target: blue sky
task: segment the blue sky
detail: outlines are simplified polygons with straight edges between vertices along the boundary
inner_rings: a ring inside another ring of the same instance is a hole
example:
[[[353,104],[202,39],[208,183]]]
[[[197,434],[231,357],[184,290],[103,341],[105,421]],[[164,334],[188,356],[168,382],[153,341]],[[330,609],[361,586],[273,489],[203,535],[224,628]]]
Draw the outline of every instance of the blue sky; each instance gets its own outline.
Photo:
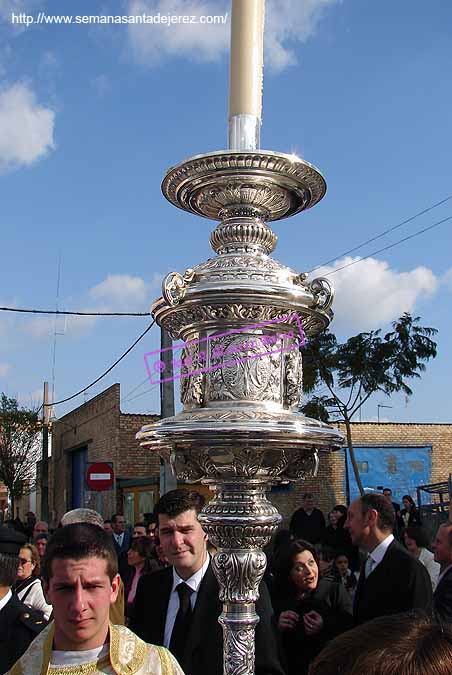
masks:
[[[146,311],[159,293],[161,277],[171,269],[181,271],[213,255],[207,240],[214,224],[174,209],[161,195],[160,184],[167,168],[192,155],[226,148],[229,20],[223,25],[11,25],[11,13],[62,15],[154,14],[223,15],[231,10],[226,0],[0,0],[0,255],[2,274],[0,305],[42,309],[55,308],[58,264],[61,255],[60,310]],[[416,0],[267,0],[262,148],[296,153],[319,167],[328,182],[327,196],[309,212],[274,225],[280,241],[273,256],[299,271],[307,271],[452,194],[451,170],[452,94],[450,85],[452,4],[444,0],[427,3]],[[417,384],[408,405],[402,397],[374,397],[363,409],[363,419],[376,419],[378,402],[394,406],[380,413],[387,420],[450,422],[452,251],[450,221],[423,235],[331,276],[337,290],[333,328],[340,338],[387,325],[406,310],[421,316],[423,324],[438,328],[439,355]],[[55,399],[64,398],[81,389],[107,368],[145,328],[146,318],[82,319],[57,320],[55,375]],[[27,404],[40,399],[43,380],[51,380],[55,319],[0,313],[0,389]],[[159,346],[159,333],[156,327],[114,371],[86,394],[87,399],[115,381],[121,382],[122,409],[127,412],[158,411],[158,386],[149,391],[143,355]],[[452,214],[452,200],[352,255],[365,255]],[[55,410],[59,416],[86,400],[81,396]],[[345,263],[342,257],[328,271]]]

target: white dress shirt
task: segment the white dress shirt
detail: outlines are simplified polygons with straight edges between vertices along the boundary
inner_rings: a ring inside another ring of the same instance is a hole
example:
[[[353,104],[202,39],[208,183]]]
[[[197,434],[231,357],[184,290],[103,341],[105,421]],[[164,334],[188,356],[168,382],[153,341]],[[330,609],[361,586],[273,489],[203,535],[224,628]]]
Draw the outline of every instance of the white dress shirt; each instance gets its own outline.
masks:
[[[10,589],[6,594],[0,601],[0,611],[3,609],[12,597],[12,593]]]
[[[124,537],[124,532],[120,534],[115,534],[113,535],[119,547],[121,547],[123,543]]]
[[[368,559],[371,559],[370,571],[366,574],[366,578],[373,572],[383,559],[386,553],[389,546],[394,540],[393,534],[389,534],[372,552],[369,553]]]
[[[169,646],[174,625],[179,608],[179,596],[176,589],[179,584],[184,582],[193,590],[190,599],[192,610],[194,609],[200,584],[208,568],[210,561],[210,557],[207,553],[206,560],[200,569],[187,580],[181,579],[173,566],[173,584],[168,605],[166,619],[163,645],[168,648]]]
[[[440,565],[434,559],[434,554],[425,548],[421,548],[421,551],[419,555],[418,559],[426,568],[430,576],[432,584],[432,590],[434,591],[437,585],[440,572]]]

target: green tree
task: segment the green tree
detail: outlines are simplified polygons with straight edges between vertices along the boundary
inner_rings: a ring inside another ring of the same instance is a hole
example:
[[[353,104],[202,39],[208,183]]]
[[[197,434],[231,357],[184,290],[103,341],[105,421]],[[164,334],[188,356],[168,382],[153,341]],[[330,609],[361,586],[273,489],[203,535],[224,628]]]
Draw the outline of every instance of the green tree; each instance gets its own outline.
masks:
[[[327,330],[310,340],[304,349],[303,388],[312,397],[301,407],[302,413],[326,422],[333,420],[345,423],[348,450],[359,490],[363,494],[363,488],[354,452],[351,431],[351,420],[373,393],[380,392],[390,397],[393,393],[402,392],[411,397],[412,391],[407,382],[413,378],[419,378],[426,368],[425,363],[437,355],[437,344],[431,338],[437,333],[436,329],[418,325],[420,318],[404,313],[398,320],[392,323],[393,330],[382,337],[380,330],[361,333],[350,338],[343,344],[338,343],[335,336]],[[315,393],[322,384],[328,391],[320,395]]]
[[[0,398],[0,480],[6,485],[11,500],[13,517],[14,517],[14,500],[31,491],[35,488],[36,480],[36,463],[40,458],[40,434],[41,426],[37,411],[20,407],[16,399],[7,397],[3,392]]]

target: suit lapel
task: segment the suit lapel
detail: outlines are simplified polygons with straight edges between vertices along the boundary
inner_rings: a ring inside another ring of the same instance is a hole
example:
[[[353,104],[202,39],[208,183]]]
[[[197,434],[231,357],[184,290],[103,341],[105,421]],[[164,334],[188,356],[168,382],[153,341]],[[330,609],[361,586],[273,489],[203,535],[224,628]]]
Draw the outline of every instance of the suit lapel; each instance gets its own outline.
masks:
[[[154,628],[152,640],[155,640],[155,644],[163,645],[166,620],[169,601],[173,583],[173,568],[168,566],[161,575],[160,582],[152,598],[150,598],[150,610],[154,619]]]
[[[434,594],[436,594],[442,586],[443,582],[451,576],[452,576],[452,567],[450,567],[441,579],[436,588]]]
[[[395,538],[388,547],[383,558],[377,566],[369,575],[366,579],[365,574],[365,562],[362,563],[360,571],[360,575],[357,588],[354,599],[354,611],[355,613],[362,597],[368,593],[370,588],[375,585],[375,583],[382,574],[384,575],[386,567],[391,564],[391,561],[394,553],[397,549],[398,545]]]
[[[222,605],[218,598],[218,583],[216,579],[210,563],[200,585],[194,610],[189,636],[187,643],[190,644],[190,650],[191,652],[202,639],[205,632],[205,627],[209,622],[216,621],[222,610]],[[212,611],[213,607],[218,607],[218,616],[213,616]]]

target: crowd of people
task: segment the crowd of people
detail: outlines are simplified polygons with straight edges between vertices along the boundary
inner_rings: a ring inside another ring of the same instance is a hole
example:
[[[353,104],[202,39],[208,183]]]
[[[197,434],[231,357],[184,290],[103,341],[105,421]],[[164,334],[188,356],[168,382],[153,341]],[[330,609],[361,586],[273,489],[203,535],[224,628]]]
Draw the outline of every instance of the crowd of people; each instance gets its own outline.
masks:
[[[45,673],[60,675],[68,672],[141,675],[223,675],[223,633],[218,618],[222,610],[218,583],[211,565],[213,549],[197,518],[205,502],[199,493],[175,489],[162,496],[152,514],[144,514],[132,528],[118,512],[107,520],[91,509],[76,509],[65,514],[58,528],[50,535],[48,525],[28,513],[25,524],[18,518],[0,528],[0,675],[38,675]],[[267,568],[256,605],[259,620],[255,632],[255,675],[411,674],[452,673],[452,523],[442,524],[431,543],[412,498],[404,495],[402,508],[393,501],[390,488],[381,493],[366,493],[347,507],[338,503],[325,518],[310,492],[303,496],[301,507],[294,512],[288,530],[280,530],[267,548]]]

